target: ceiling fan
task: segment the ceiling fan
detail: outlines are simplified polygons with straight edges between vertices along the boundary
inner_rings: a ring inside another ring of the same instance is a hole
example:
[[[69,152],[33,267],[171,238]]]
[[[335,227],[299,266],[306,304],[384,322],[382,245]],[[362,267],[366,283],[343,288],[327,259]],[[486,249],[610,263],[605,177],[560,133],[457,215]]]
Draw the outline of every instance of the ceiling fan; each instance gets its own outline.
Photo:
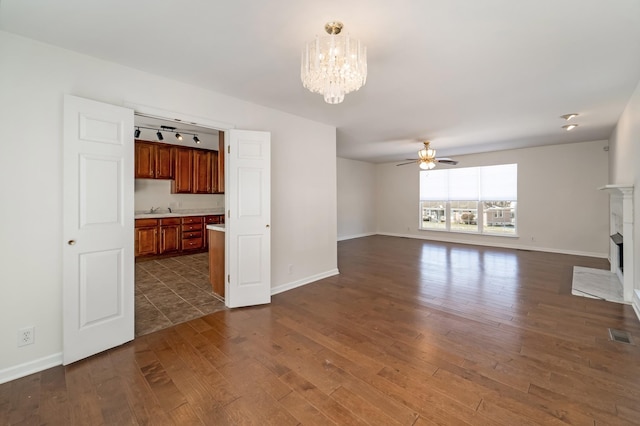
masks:
[[[457,165],[458,161],[448,158],[436,158],[436,150],[430,147],[430,141],[424,141],[423,143],[424,147],[418,151],[418,159],[406,159],[411,161],[409,161],[402,163],[396,165],[398,166],[412,164],[418,162],[420,169],[427,170],[433,169],[436,165],[438,163],[453,165]]]

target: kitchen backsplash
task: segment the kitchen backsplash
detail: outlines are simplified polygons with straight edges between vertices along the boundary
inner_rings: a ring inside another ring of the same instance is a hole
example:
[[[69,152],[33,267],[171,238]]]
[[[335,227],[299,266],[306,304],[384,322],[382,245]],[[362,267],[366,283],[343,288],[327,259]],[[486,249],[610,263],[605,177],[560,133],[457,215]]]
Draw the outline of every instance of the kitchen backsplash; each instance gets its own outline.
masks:
[[[153,207],[163,209],[170,208],[174,210],[205,209],[213,209],[217,208],[224,209],[224,194],[171,194],[171,180],[135,179],[135,211],[146,211]]]

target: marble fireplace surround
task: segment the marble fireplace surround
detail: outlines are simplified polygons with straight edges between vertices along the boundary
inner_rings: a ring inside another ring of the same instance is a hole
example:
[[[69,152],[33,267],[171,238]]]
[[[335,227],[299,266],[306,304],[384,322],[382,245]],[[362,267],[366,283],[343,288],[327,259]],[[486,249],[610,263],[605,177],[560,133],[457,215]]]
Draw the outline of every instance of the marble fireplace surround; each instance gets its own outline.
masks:
[[[639,318],[640,318],[640,290],[634,288],[634,243],[633,239],[634,231],[633,202],[633,185],[607,185],[597,189],[607,191],[610,195],[610,236],[618,233],[623,236],[623,254],[624,274],[619,268],[619,250],[618,246],[614,241],[610,239],[609,255],[611,267],[611,272],[616,274],[622,285],[624,301],[632,304]]]

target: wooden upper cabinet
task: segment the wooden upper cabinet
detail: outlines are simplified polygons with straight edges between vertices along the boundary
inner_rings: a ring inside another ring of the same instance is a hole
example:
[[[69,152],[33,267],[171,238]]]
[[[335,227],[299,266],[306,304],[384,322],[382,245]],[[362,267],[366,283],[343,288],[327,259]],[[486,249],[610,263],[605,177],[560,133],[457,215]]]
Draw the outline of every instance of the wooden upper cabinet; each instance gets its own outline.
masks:
[[[135,178],[162,179],[173,179],[174,162],[173,157],[174,147],[170,145],[136,140],[135,143]]]
[[[155,153],[155,179],[174,179],[174,157],[175,147],[169,145],[163,144],[156,144]]]
[[[212,151],[209,151],[194,149],[193,154],[193,193],[208,194],[213,193],[212,183],[213,183],[212,174]]]
[[[149,142],[142,142],[135,140],[135,178],[155,178],[155,153],[154,144]]]
[[[193,154],[194,150],[190,148],[177,147],[175,150],[175,161],[174,180],[172,184],[172,193],[193,193],[193,160],[194,156]]]

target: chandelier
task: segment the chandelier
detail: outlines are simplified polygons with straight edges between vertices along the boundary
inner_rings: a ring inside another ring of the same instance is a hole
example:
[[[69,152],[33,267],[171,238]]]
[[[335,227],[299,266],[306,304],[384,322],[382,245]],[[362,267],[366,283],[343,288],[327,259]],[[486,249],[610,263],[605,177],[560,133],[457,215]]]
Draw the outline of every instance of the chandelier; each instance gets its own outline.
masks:
[[[435,157],[436,155],[436,150],[430,147],[430,142],[425,140],[424,144],[424,148],[418,151],[419,165],[420,169],[427,170],[433,169],[436,165]]]
[[[320,37],[316,36],[315,40],[307,43],[302,53],[301,78],[304,87],[315,93],[323,94],[325,102],[332,104],[337,104],[343,102],[345,94],[358,90],[365,84],[367,73],[366,48],[357,40],[352,39],[347,35],[339,35],[344,25],[340,22],[330,22],[325,25],[325,31],[330,35]]]

